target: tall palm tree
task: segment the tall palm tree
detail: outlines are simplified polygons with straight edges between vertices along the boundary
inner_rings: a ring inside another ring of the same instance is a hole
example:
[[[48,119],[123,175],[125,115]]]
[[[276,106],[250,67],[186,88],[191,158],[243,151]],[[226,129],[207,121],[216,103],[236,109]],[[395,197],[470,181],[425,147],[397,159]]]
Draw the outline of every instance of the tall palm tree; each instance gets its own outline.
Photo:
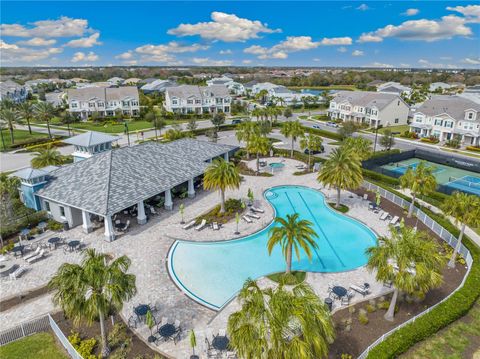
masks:
[[[97,252],[93,249],[86,249],[81,264],[63,263],[48,285],[55,290],[53,302],[61,307],[67,316],[72,318],[76,324],[85,321],[90,324],[98,319],[100,325],[102,349],[102,356],[107,357],[110,351],[107,340],[107,333],[104,322],[106,316],[112,310],[121,311],[124,302],[129,300],[136,294],[135,275],[127,273],[131,262],[128,257],[122,256],[112,260],[108,255]]]
[[[340,207],[340,194],[342,189],[355,189],[361,186],[363,179],[361,164],[358,156],[354,155],[351,150],[341,147],[333,150],[319,172],[317,180],[325,185],[336,188],[337,190],[336,208]]]
[[[480,198],[474,195],[469,195],[465,193],[456,191],[446,199],[442,207],[443,212],[448,216],[452,216],[455,220],[456,224],[461,224],[461,230],[455,247],[449,262],[448,266],[454,269],[457,253],[459,252],[466,226],[476,227],[480,226]]]
[[[49,137],[51,140],[52,138],[50,127],[50,121],[52,117],[53,117],[55,113],[55,109],[53,105],[51,103],[45,102],[40,102],[35,105],[34,109],[35,113],[39,118],[41,120],[47,124],[47,128]]]
[[[270,140],[266,137],[262,136],[254,136],[250,141],[247,150],[252,153],[256,153],[256,158],[257,174],[260,170],[260,166],[259,165],[260,159],[260,155],[267,155],[271,148],[271,144]]]
[[[311,159],[311,155],[312,151],[320,151],[322,148],[322,143],[323,141],[321,137],[310,133],[300,139],[300,146],[302,150],[308,150],[308,167],[310,170]]]
[[[260,90],[258,94],[257,92],[256,98],[259,99],[262,104],[265,104],[267,96],[268,96],[268,91],[266,90],[261,90],[261,92]]]
[[[251,115],[255,117],[256,117],[257,121],[259,120],[259,119],[262,115],[262,109],[258,108],[254,108],[256,109],[253,109]]]
[[[294,120],[296,121],[292,121],[284,122],[281,129],[281,134],[288,138],[291,138],[291,157],[293,157],[294,147],[295,141],[296,143],[297,138],[304,136],[305,131],[299,120]]]
[[[399,231],[392,227],[390,228],[391,237],[382,237],[378,240],[383,244],[368,248],[366,252],[369,258],[367,265],[368,270],[376,270],[376,279],[380,282],[392,282],[394,287],[394,291],[389,308],[385,315],[385,319],[392,321],[394,316],[395,305],[400,291],[410,294],[425,294],[431,289],[440,286],[443,280],[441,270],[445,263],[444,258],[441,253],[439,244],[428,236],[425,232],[417,232],[414,228],[401,225]]]
[[[20,118],[18,114],[14,109],[8,108],[2,108],[0,111],[0,118],[7,126],[9,130],[11,142],[11,144],[14,144],[14,124],[18,122]]]
[[[240,176],[237,169],[233,163],[225,161],[226,160],[220,158],[214,160],[210,166],[206,169],[203,180],[204,189],[209,190],[219,190],[221,199],[220,213],[225,213],[225,189],[238,189],[240,185]]]
[[[412,199],[407,216],[407,218],[411,218],[414,209],[415,201],[417,195],[427,195],[435,190],[437,186],[436,180],[433,174],[433,167],[428,166],[423,160],[417,165],[415,169],[409,167],[405,173],[405,174],[400,177],[400,184],[402,188],[407,188],[411,191]]]
[[[289,291],[281,284],[276,288],[261,289],[255,281],[248,279],[239,294],[238,299],[242,306],[240,310],[231,314],[228,320],[228,331],[230,338],[230,344],[240,357],[265,359],[274,358],[325,358],[328,354],[329,343],[333,342],[335,331],[331,316],[327,308],[320,300],[311,287],[304,283],[296,286]]]
[[[367,159],[371,156],[372,152],[372,142],[368,139],[361,137],[350,137],[343,140],[342,147],[350,149],[352,153],[357,155],[362,161]]]
[[[30,102],[25,101],[17,105],[17,110],[21,118],[26,121],[30,135],[32,133],[30,121],[33,117],[34,115],[34,111],[33,107]]]
[[[251,141],[257,134],[257,124],[251,121],[246,121],[239,124],[236,129],[236,137],[239,142],[243,141],[246,145],[247,154],[247,158],[251,157],[250,156],[249,147]]]
[[[316,249],[318,246],[314,239],[317,235],[312,227],[312,223],[307,220],[300,220],[298,212],[292,215],[287,215],[286,219],[278,217],[274,219],[277,225],[270,229],[269,234],[269,239],[267,243],[267,248],[270,255],[275,245],[280,245],[286,261],[286,273],[290,273],[292,264],[292,254],[294,248],[297,259],[300,260],[300,249],[302,249],[307,255],[310,260],[312,259],[312,253],[311,248]]]
[[[39,150],[37,154],[31,159],[31,164],[33,168],[40,168],[52,165],[54,166],[58,166],[64,163],[64,158],[59,151],[51,147],[47,147]]]

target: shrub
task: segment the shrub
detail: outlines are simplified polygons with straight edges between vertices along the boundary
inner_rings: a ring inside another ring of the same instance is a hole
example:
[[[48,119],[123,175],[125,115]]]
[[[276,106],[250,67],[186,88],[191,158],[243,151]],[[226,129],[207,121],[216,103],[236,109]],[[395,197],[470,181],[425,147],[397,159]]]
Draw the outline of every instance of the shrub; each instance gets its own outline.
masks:
[[[368,313],[372,313],[376,311],[376,309],[377,309],[375,305],[369,304],[367,304],[366,307],[365,307]]]
[[[343,139],[341,135],[337,133],[324,130],[320,129],[317,129],[309,127],[304,127],[305,131],[327,138],[328,138],[341,141]]]
[[[2,223],[0,227],[0,234],[2,238],[6,238],[14,235],[18,233],[23,228],[36,226],[40,222],[46,220],[46,214],[43,210],[39,212],[34,212],[23,217],[17,220],[16,223],[10,224],[6,224]]]
[[[439,140],[438,138],[434,136],[429,136],[431,137],[427,137],[421,138],[420,142],[421,141],[422,142],[436,144],[440,141]]]
[[[97,344],[97,339],[93,338],[83,340],[78,332],[73,332],[68,336],[68,340],[81,356],[85,359],[97,359],[96,355],[92,354]]]
[[[63,224],[52,219],[49,219],[47,223],[47,229],[54,231],[59,231],[63,229],[64,228]]]
[[[13,249],[15,244],[14,243],[13,241],[12,241],[7,244],[6,244],[1,248],[0,253],[1,254],[5,254]]]
[[[414,132],[413,132],[408,131],[408,130],[401,134],[402,139],[403,138],[418,139],[418,134]]]
[[[368,316],[366,312],[364,311],[359,311],[358,318],[359,322],[364,325],[367,325],[369,322]]]
[[[374,153],[372,153],[368,159],[372,159],[379,158],[386,156],[391,156],[389,155],[397,154],[401,153],[401,150],[397,149],[392,149],[390,150],[382,151],[378,151]]]
[[[200,223],[204,219],[209,223],[216,222],[223,223],[227,223],[229,220],[234,218],[237,212],[243,212],[244,206],[241,200],[237,199],[230,198],[225,201],[225,213],[221,214],[219,213],[220,209],[220,204],[216,205],[213,209],[206,213],[197,217],[195,222]]]
[[[480,152],[480,146],[467,146],[466,149],[470,151],[479,152]]]
[[[396,186],[394,187],[399,186],[400,182],[399,179],[381,174],[372,170],[362,169],[362,173],[364,177],[364,178],[369,179],[376,181],[381,182],[387,185]]]

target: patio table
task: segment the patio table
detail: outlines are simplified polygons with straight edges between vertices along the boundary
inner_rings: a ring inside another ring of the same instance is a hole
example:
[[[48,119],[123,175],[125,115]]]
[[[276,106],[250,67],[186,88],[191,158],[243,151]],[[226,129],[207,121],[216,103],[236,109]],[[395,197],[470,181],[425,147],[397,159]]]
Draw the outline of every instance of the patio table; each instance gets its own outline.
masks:
[[[141,304],[134,308],[134,311],[137,316],[145,316],[150,309],[149,305],[143,304]]]
[[[338,297],[340,298],[346,295],[347,295],[347,289],[341,286],[334,286],[332,289],[332,293],[333,293]]]
[[[48,242],[51,247],[52,244],[55,250],[61,239],[62,238],[57,237],[53,237],[48,239]]]
[[[23,245],[18,245],[20,246],[15,246],[12,250],[14,254],[14,256],[21,255],[19,256],[23,256],[24,250],[25,246]]]
[[[167,323],[159,328],[158,332],[161,337],[165,338],[169,338],[173,336],[175,334],[176,330],[175,326],[173,324]]]
[[[121,229],[125,227],[126,223],[125,223],[119,222],[121,223],[115,223],[115,228],[117,229]]]
[[[43,232],[47,226],[47,223],[45,222],[41,222],[36,226],[41,229],[42,229]]]
[[[77,240],[73,240],[69,242],[68,241],[68,246],[70,250],[71,251],[72,251],[78,247],[80,243],[81,242]]]
[[[222,351],[227,350],[229,343],[229,339],[225,336],[217,336],[213,339],[212,344],[212,346],[216,349]]]

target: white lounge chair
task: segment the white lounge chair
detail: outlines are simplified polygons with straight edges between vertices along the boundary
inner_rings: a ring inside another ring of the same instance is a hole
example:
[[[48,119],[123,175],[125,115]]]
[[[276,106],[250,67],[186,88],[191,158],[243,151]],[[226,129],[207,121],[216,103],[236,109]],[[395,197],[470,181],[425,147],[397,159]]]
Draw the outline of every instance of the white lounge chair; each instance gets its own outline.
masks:
[[[251,219],[248,217],[244,215],[243,217],[242,215],[242,219],[246,221],[248,223],[253,223],[252,219]]]
[[[213,224],[212,225],[214,230],[219,230],[220,228],[217,222],[213,222]]]
[[[381,216],[380,215],[380,220],[384,221],[385,220],[389,217],[389,213],[387,212],[383,212]]]
[[[197,226],[196,225],[195,230],[199,231],[205,227],[207,222],[204,218],[201,223]]]
[[[364,296],[368,294],[369,292],[369,288],[364,287],[366,286],[361,286],[353,285],[354,284],[350,285],[350,289],[351,289],[363,295]]]
[[[127,221],[124,227],[120,229],[120,231],[125,232],[127,231],[130,225],[130,220],[127,220]]]
[[[260,213],[264,213],[264,210],[257,207],[252,206],[251,209],[251,211]]]
[[[154,208],[155,207],[151,206],[149,208],[152,215],[158,214],[157,213]]]
[[[249,213],[245,215],[249,217],[251,218],[258,219],[260,219],[260,216],[257,215],[253,213]]]
[[[364,194],[363,196],[363,200],[368,200],[368,194]]]
[[[12,280],[15,280],[20,277],[26,272],[26,268],[24,267],[19,267],[13,272],[9,274],[9,278]]]
[[[399,218],[398,216],[394,216],[390,222],[391,225],[393,225],[397,224],[398,220],[399,222]]]
[[[194,220],[191,221],[183,226],[182,228],[186,230],[187,229],[191,228],[193,225],[194,227],[194,225],[196,221]]]
[[[43,248],[39,253],[39,254],[35,256],[28,259],[27,260],[28,263],[31,264],[44,257],[45,251]]]
[[[29,260],[27,259],[29,259],[36,256],[40,253],[41,248],[38,246],[35,251],[36,252],[27,255],[22,258],[27,261]]]

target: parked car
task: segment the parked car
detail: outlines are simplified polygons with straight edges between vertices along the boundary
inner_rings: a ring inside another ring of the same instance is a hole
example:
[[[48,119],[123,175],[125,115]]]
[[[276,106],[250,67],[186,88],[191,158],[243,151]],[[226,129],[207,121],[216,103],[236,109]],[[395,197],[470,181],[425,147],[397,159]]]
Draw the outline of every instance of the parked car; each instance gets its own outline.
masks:
[[[314,124],[312,127],[315,129],[321,129],[321,126],[317,124]]]
[[[309,154],[313,155],[323,153],[324,151],[324,147],[322,144],[320,151],[314,150],[310,151],[309,149],[305,149],[304,152],[304,154]]]
[[[327,126],[331,127],[338,128],[339,126],[337,123],[329,121],[329,122],[326,123]]]
[[[242,119],[234,119],[232,120],[232,124],[236,125],[234,124],[240,124],[242,121]]]

